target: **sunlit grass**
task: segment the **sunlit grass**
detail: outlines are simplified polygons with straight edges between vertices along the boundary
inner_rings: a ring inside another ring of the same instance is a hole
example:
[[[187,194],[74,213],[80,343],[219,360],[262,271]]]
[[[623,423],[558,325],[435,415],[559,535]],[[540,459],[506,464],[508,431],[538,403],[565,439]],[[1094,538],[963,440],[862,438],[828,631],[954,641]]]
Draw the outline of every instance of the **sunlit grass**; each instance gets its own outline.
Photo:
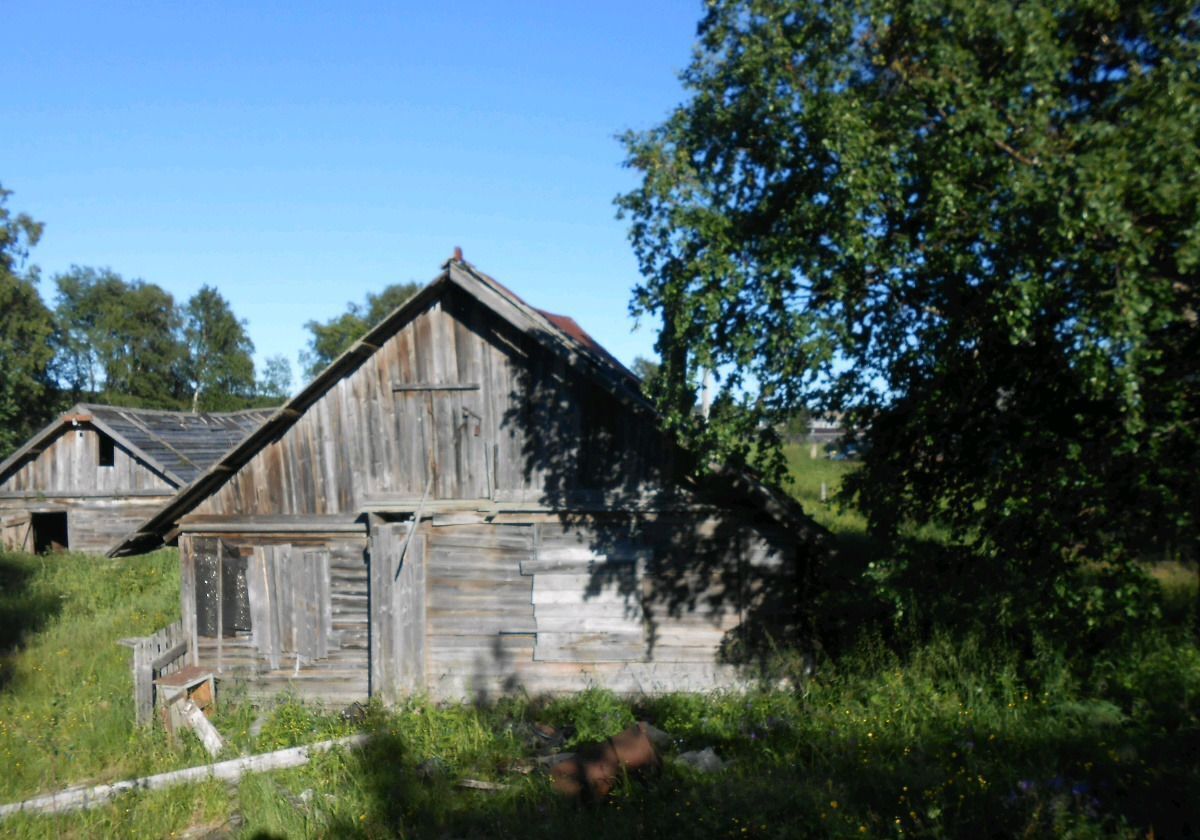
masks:
[[[815,458],[811,444],[788,444],[784,449],[791,480],[788,489],[802,505],[806,513],[824,527],[836,533],[861,536],[866,534],[866,520],[860,513],[839,497],[844,479],[858,468],[858,464],[853,461],[835,461],[828,458],[823,448],[817,447]]]
[[[1186,623],[1194,616],[1200,596],[1200,576],[1195,563],[1185,563],[1174,560],[1165,560],[1146,564],[1149,574],[1161,586],[1163,611],[1165,617],[1169,623]]]

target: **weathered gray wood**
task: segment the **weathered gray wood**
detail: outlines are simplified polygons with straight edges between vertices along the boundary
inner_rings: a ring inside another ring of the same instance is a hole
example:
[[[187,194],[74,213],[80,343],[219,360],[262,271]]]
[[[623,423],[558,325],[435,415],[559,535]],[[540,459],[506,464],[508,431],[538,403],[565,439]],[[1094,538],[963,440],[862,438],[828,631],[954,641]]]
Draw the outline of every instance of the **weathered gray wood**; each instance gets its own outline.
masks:
[[[429,631],[430,635],[462,635],[497,634],[503,632],[536,632],[536,624],[532,615],[524,616],[510,616],[503,612],[480,610],[464,610],[442,611],[430,609],[427,611]]]
[[[104,499],[166,499],[175,495],[175,488],[164,487],[148,489],[132,488],[124,488],[116,490],[90,490],[74,488],[51,489],[43,491],[28,490],[20,491],[0,491],[0,500],[67,500],[76,499],[81,500]]]
[[[270,442],[239,471],[239,481],[228,483],[199,507],[212,512],[248,513],[265,512],[279,499],[287,512],[317,514],[319,508],[358,511],[364,494],[398,494],[407,489],[410,498],[418,496],[432,465],[438,466],[433,498],[502,498],[502,491],[522,494],[513,498],[542,500],[547,476],[543,469],[524,470],[526,459],[540,457],[542,429],[512,422],[513,398],[527,388],[527,372],[535,360],[552,385],[544,398],[574,402],[573,394],[584,385],[578,373],[525,346],[526,340],[485,307],[463,297],[451,306],[432,305],[380,343],[378,352],[321,394],[275,442]],[[670,451],[644,431],[645,419],[620,417],[612,407],[587,415],[606,425],[604,436],[614,432],[610,472],[662,462]],[[594,436],[583,413],[572,407],[566,432],[578,436],[578,444],[558,434],[553,445],[569,460],[578,456],[569,447],[587,447]],[[604,465],[597,460],[597,471],[571,479],[563,491],[596,490]],[[269,449],[287,453],[279,468],[273,467]],[[254,494],[247,490],[279,484],[277,494]],[[426,396],[431,398],[424,411],[416,410]],[[456,390],[412,390],[434,386]],[[608,396],[598,403],[617,405]]]
[[[439,527],[454,526],[485,523],[487,519],[487,513],[464,511],[458,512],[435,513],[431,518],[433,527]]]
[[[143,645],[137,645],[133,651],[134,697],[135,709],[135,719],[140,724],[150,720],[153,712],[153,681],[152,670],[149,664],[149,651]]]
[[[604,602],[594,601],[587,604],[585,611],[579,602],[539,603],[535,605],[536,613],[539,618],[573,618],[579,620],[589,618],[614,619],[618,618],[641,619],[645,612],[644,605],[635,601],[609,600]]]
[[[396,383],[391,386],[393,392],[422,391],[478,391],[481,387],[479,383],[412,383],[408,384]]]
[[[422,536],[415,536],[410,541],[393,588],[395,622],[394,627],[395,663],[397,690],[409,693],[423,690],[425,683],[426,649],[426,588],[425,541]]]
[[[631,618],[623,616],[594,616],[590,612],[582,617],[577,609],[569,616],[545,616],[543,610],[539,610],[536,619],[536,625],[539,633],[544,632],[617,633],[643,632],[643,622],[640,615]]]
[[[192,645],[191,664],[198,665],[196,597],[197,593],[196,586],[194,542],[193,538],[184,536],[180,541],[181,597],[181,612],[183,627],[187,638]]]
[[[748,687],[751,683],[733,666],[709,663],[675,663],[647,662],[619,663],[533,662],[526,664],[516,660],[511,667],[479,675],[462,672],[430,673],[430,690],[433,697],[447,700],[468,698],[493,697],[522,690],[531,695],[573,693],[598,685],[621,695],[653,695],[679,691],[707,691]]]
[[[186,518],[184,533],[227,534],[230,544],[270,546],[270,589],[282,658],[255,687],[296,682],[318,692],[334,685],[321,659],[337,652],[369,657],[370,690],[376,694],[410,690],[421,669],[411,645],[424,638],[424,680],[441,673],[465,687],[475,674],[500,680],[508,657],[530,684],[569,682],[557,666],[599,666],[615,655],[705,666],[740,615],[773,584],[756,584],[738,570],[787,568],[781,553],[737,536],[741,513],[726,513],[664,483],[672,450],[644,416],[628,412],[571,364],[471,297],[449,287],[445,294],[430,294],[392,330],[374,335],[371,347],[296,404],[296,415]],[[344,527],[346,541],[369,526],[370,566],[365,569],[331,552]],[[401,582],[408,539],[422,541],[421,621],[414,620],[416,581]],[[538,633],[543,657],[533,659],[534,637],[525,641],[526,660],[486,641],[510,633]],[[658,604],[654,577],[662,576],[673,591]],[[255,650],[238,650],[239,661],[255,662]],[[416,527],[396,521],[415,512]],[[529,324],[551,324],[535,312]]]
[[[549,604],[568,604],[587,607],[593,604],[604,604],[631,605],[640,603],[640,593],[623,593],[610,589],[605,589],[595,593],[584,590],[568,589],[550,589],[541,583],[541,574],[533,577],[534,582],[532,596],[534,605]]]
[[[217,634],[217,673],[223,672],[224,613],[224,573],[223,564],[224,558],[223,543],[219,538],[216,542],[216,608]]]
[[[399,553],[401,539],[407,536],[408,524],[388,524],[378,517],[370,516],[370,636],[371,640],[369,674],[370,692],[372,696],[381,696],[387,701],[394,701],[396,694],[395,648],[396,628],[395,605],[393,591],[395,584],[394,565]]]
[[[189,647],[186,641],[179,641],[172,646],[154,656],[149,663],[149,668],[151,672],[163,671],[168,666],[174,663],[181,658],[187,653]]]
[[[581,593],[585,600],[602,592],[619,594],[632,600],[640,599],[641,580],[636,573],[636,566],[632,564],[605,564],[598,567],[590,574],[546,573],[534,575],[537,590],[542,592],[559,591]]]
[[[274,546],[260,546],[255,548],[247,572],[247,586],[254,646],[266,659],[271,669],[279,669],[282,650],[279,635],[278,609],[274,581]]]
[[[179,713],[180,721],[194,732],[204,748],[212,757],[216,757],[225,747],[224,741],[216,729],[204,714],[190,699],[180,699],[179,704]]]
[[[134,695],[135,718],[138,724],[147,724],[152,718],[154,699],[154,680],[161,675],[174,672],[187,653],[189,646],[185,637],[184,624],[180,621],[166,627],[149,636],[121,640],[120,643],[132,649],[132,671]]]
[[[642,632],[623,633],[617,632],[545,632],[539,629],[534,652],[534,660],[554,662],[632,662],[645,660],[647,656],[646,642]]]

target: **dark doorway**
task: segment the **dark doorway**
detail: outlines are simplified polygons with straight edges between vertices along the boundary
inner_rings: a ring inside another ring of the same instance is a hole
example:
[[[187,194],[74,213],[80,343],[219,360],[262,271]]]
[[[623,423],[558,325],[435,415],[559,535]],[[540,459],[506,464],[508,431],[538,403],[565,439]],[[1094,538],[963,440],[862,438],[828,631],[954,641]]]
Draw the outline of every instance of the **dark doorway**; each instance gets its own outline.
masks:
[[[68,549],[68,525],[66,512],[49,512],[31,514],[34,548],[35,553],[41,554],[51,551],[60,551]]]

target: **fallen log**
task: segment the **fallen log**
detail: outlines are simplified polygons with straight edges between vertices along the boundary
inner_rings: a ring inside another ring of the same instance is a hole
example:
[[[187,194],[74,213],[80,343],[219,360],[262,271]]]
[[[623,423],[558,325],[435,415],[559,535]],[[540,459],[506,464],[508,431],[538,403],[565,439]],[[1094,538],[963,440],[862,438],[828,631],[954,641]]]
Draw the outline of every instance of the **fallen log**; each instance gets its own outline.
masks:
[[[93,787],[76,787],[12,804],[0,805],[0,820],[19,813],[59,813],[97,807],[125,793],[138,790],[158,790],[179,785],[214,780],[235,781],[245,774],[297,767],[308,763],[311,755],[325,752],[337,747],[355,748],[363,746],[368,741],[369,735],[361,734],[251,756]]]
[[[456,782],[456,786],[461,788],[491,792],[496,792],[506,790],[508,786],[504,784],[472,779],[461,779]]]

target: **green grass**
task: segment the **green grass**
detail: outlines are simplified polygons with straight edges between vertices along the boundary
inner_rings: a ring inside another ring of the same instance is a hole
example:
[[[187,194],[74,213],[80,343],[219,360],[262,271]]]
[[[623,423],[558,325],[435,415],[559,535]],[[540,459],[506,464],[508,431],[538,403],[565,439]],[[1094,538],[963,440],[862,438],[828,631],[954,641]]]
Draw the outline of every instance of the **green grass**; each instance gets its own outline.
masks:
[[[837,498],[845,477],[857,469],[858,464],[853,461],[834,461],[826,457],[823,449],[818,447],[816,458],[812,457],[811,444],[789,444],[783,448],[792,482],[788,488],[801,503],[807,513],[822,526],[840,535],[864,537],[866,533],[866,520],[858,511],[846,505]],[[826,491],[822,500],[822,484]]]

